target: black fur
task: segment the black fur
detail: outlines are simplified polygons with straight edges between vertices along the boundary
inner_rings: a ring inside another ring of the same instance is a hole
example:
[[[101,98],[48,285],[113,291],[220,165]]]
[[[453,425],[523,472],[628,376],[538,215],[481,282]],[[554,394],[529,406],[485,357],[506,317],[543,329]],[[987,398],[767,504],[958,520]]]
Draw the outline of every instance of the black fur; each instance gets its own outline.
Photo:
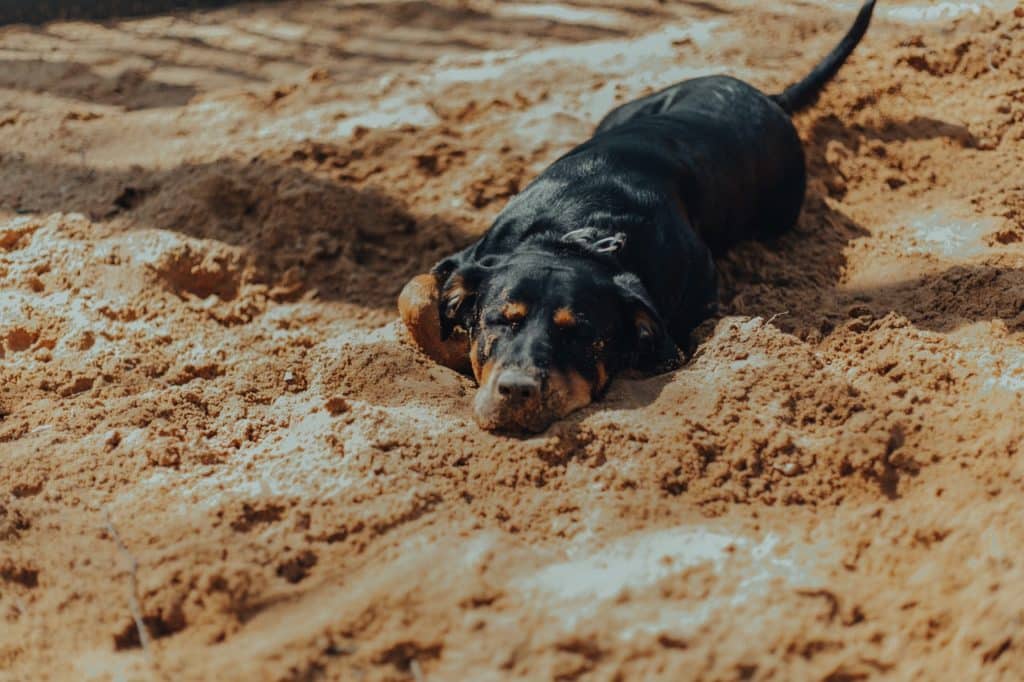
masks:
[[[464,286],[455,306],[442,304],[443,333],[461,325],[475,338],[499,336],[489,354],[506,364],[543,370],[572,368],[592,376],[592,363],[582,358],[596,354],[573,345],[552,327],[549,317],[558,306],[570,307],[591,328],[585,333],[608,351],[602,359],[613,370],[633,367],[654,372],[674,365],[677,345],[686,345],[691,331],[712,312],[717,298],[713,258],[741,240],[774,238],[797,221],[806,190],[805,155],[789,114],[810,102],[853,50],[867,28],[875,2],[865,4],[848,36],[808,77],[774,98],[735,78],[716,76],[692,79],[616,108],[601,121],[591,139],[562,156],[508,204],[482,239],[435,266],[443,297],[456,281]],[[511,297],[529,302],[532,322],[502,326],[495,316],[499,304]],[[638,310],[651,324],[636,326]]]

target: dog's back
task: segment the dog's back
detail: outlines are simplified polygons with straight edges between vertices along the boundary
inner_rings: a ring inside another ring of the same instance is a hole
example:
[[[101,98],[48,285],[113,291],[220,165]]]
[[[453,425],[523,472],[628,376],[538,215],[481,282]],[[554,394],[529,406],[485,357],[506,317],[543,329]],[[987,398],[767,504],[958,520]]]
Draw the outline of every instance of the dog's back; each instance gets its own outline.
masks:
[[[798,218],[806,186],[805,163],[802,146],[789,116],[813,103],[818,94],[848,58],[868,29],[876,1],[865,2],[852,26],[836,47],[803,79],[773,97],[737,79],[725,76],[712,76],[685,81],[616,108],[602,119],[587,147],[653,139],[661,144],[647,145],[654,157],[671,158],[680,169],[678,192],[692,225],[715,254],[742,240],[772,238],[790,228]],[[652,157],[648,165],[664,167]]]
[[[748,84],[727,76],[712,76],[687,81],[618,108],[603,119],[590,143],[594,146],[636,144],[645,139],[651,157],[647,164],[663,168],[666,160],[678,169],[676,190],[693,228],[715,254],[742,240],[770,238],[789,228],[798,216],[806,185],[805,163],[800,141],[788,115],[771,99]]]
[[[454,368],[466,357],[482,387],[474,404],[478,421],[487,428],[543,429],[552,421],[602,395],[615,371],[663,371],[678,364],[677,345],[685,345],[693,328],[707,317],[717,298],[713,255],[744,239],[767,238],[791,227],[799,214],[806,183],[803,149],[789,114],[808,103],[842,64],[866,29],[874,2],[866,3],[848,35],[808,77],[773,98],[734,78],[719,76],[693,79],[620,107],[606,117],[592,138],[560,158],[507,205],[481,240],[436,264],[431,273],[411,280],[400,298],[401,313],[414,338],[432,357]]]

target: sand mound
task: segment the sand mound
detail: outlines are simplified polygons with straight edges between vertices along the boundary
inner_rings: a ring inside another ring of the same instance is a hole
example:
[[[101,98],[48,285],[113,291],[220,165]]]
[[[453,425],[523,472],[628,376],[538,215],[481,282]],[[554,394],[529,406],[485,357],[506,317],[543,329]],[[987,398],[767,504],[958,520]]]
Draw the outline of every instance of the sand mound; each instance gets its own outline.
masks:
[[[848,3],[523,4],[411,2],[375,4],[288,2],[101,24],[67,23],[4,29],[0,157],[0,679],[557,680],[712,679],[1019,679],[1024,675],[1022,461],[1024,298],[1024,89],[1024,20],[1010,3],[882,3],[867,39],[815,107],[797,118],[813,177],[800,224],[775,244],[744,244],[720,263],[723,312],[700,328],[691,361],[672,375],[617,381],[606,400],[527,440],[478,431],[471,418],[472,381],[427,360],[406,342],[393,305],[404,282],[481,233],[509,196],[587,132],[612,104],[693,75],[726,71],[773,90],[801,75],[832,46],[852,15]]]

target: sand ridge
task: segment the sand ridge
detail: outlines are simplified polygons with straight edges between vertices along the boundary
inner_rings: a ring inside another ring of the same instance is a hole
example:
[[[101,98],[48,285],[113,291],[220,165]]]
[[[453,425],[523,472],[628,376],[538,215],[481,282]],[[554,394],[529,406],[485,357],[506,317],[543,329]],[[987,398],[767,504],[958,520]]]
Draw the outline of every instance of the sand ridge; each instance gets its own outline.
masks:
[[[618,381],[604,401],[527,440],[487,435],[472,423],[472,381],[425,359],[405,339],[393,304],[404,282],[481,233],[508,198],[575,142],[614,104],[692,75],[727,71],[773,91],[806,72],[847,27],[856,3],[509,3],[403,2],[286,2],[96,24],[77,22],[0,29],[0,647],[0,679],[534,680],[733,679],[1018,679],[1024,675],[1021,487],[1024,299],[1024,89],[1024,19],[1011,3],[883,3],[866,40],[814,108],[796,118],[812,175],[805,210],[795,231],[772,245],[743,245],[720,263],[723,311],[700,328],[691,362],[668,376]]]

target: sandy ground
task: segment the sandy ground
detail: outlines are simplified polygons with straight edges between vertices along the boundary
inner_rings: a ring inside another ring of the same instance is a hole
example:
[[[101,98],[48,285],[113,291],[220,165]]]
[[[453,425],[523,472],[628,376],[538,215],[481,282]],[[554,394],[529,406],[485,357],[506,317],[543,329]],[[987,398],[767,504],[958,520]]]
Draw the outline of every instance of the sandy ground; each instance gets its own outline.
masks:
[[[508,197],[587,132],[612,104],[691,75],[727,71],[773,90],[804,74],[849,25],[856,2],[576,2],[569,3],[381,1],[294,2],[106,24],[68,23],[0,30],[0,680],[827,680],[904,679],[1017,680],[1024,678],[1024,424],[1024,39],[1024,14],[1011,3],[882,2],[868,38],[817,106],[797,119],[813,175],[800,226],[777,245],[744,245],[721,264],[723,315],[702,327],[694,360],[673,375],[617,383],[605,401],[528,440],[479,432],[470,416],[471,380],[429,363],[407,343],[395,319],[394,300],[404,281],[482,232]]]

